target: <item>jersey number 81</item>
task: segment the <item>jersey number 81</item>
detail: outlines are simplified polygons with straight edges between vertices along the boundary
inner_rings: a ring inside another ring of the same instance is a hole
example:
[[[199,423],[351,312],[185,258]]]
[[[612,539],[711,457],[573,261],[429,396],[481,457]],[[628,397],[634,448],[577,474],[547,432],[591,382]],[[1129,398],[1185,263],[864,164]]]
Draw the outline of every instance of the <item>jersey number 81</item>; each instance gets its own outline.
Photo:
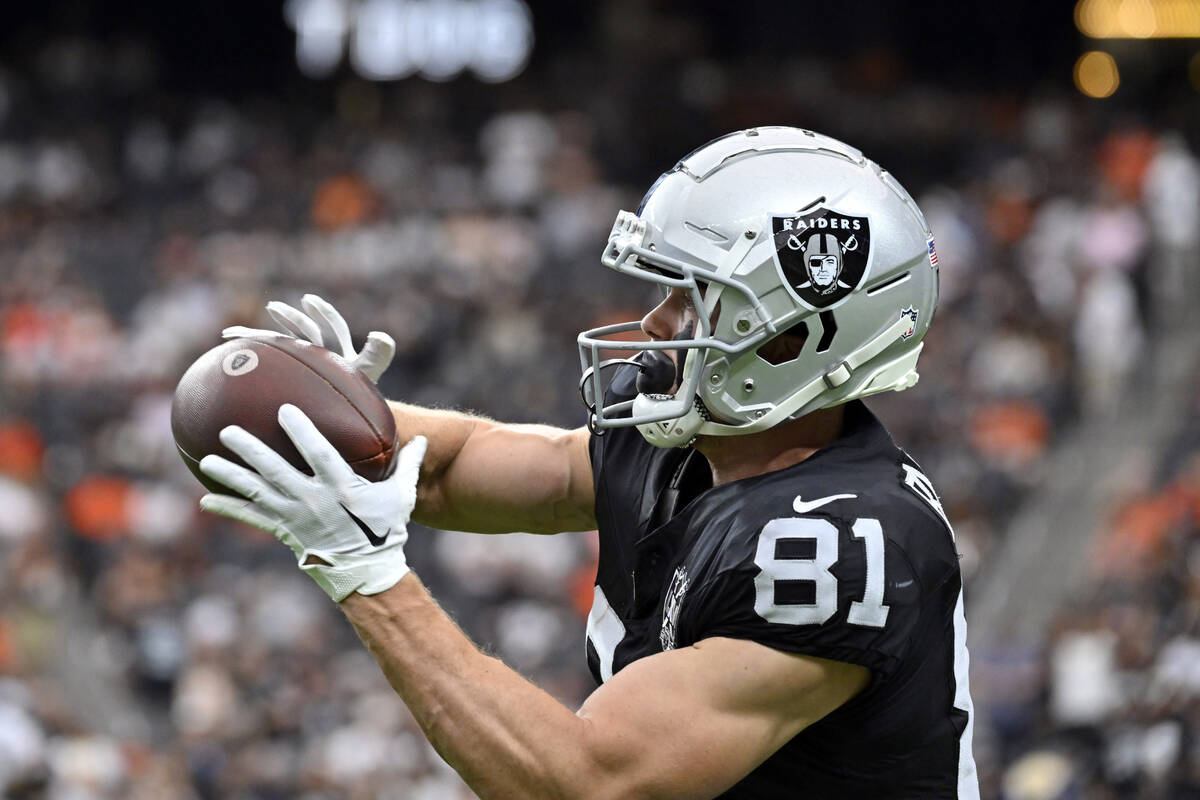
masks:
[[[761,530],[754,562],[762,570],[755,580],[755,612],[767,622],[796,625],[821,625],[833,617],[838,608],[838,580],[830,570],[839,558],[839,529],[828,519],[802,517],[773,519]],[[850,529],[855,538],[863,540],[866,566],[864,597],[851,603],[847,616],[849,624],[883,629],[890,609],[883,603],[884,587],[884,537],[880,523],[877,519],[859,518]],[[776,603],[777,582],[809,581],[814,585],[814,598],[812,603]],[[780,557],[778,544],[790,540],[808,540],[816,544],[811,558]]]

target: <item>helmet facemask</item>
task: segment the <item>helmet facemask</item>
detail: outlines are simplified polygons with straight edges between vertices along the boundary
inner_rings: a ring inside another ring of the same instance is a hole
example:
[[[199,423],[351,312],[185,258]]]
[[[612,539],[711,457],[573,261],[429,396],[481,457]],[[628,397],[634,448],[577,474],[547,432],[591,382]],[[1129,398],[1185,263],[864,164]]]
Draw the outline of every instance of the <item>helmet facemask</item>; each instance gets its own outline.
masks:
[[[711,350],[730,355],[740,354],[759,345],[775,333],[775,327],[752,291],[742,282],[728,277],[750,250],[758,232],[747,230],[743,246],[733,248],[720,268],[682,261],[656,252],[654,243],[646,243],[646,223],[629,211],[619,212],[601,263],[624,274],[661,286],[664,291],[685,290],[697,312],[697,321],[671,340],[632,342],[612,338],[642,329],[640,320],[586,330],[578,337],[583,373],[580,388],[593,432],[636,424],[648,439],[662,446],[685,446],[695,439],[701,424],[711,419],[698,394],[702,373]],[[755,312],[737,325],[749,334],[732,345],[713,336],[713,326],[722,293],[736,291]],[[638,397],[604,406],[602,371],[626,363],[639,367]],[[650,374],[662,371],[670,350],[676,350],[674,392],[641,390],[663,388],[661,376]],[[636,353],[633,358],[600,359],[602,349]]]

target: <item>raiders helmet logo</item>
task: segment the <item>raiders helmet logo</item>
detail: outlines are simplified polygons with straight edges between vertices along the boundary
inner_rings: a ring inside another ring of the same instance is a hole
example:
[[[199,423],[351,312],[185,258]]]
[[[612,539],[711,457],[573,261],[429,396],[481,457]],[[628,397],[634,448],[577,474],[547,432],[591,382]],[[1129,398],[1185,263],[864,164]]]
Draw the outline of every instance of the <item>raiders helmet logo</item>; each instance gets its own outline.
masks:
[[[788,283],[804,303],[816,309],[825,309],[835,304],[861,285],[868,271],[871,241],[870,223],[868,217],[852,216],[822,206],[797,215],[772,215],[772,225],[777,263]]]

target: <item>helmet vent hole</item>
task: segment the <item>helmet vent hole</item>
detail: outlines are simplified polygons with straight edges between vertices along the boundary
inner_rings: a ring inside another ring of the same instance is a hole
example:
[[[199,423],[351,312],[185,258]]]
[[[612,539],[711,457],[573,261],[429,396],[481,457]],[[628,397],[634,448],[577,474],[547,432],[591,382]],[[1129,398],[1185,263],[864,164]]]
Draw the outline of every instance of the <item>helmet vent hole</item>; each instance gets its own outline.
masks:
[[[771,339],[758,348],[757,355],[765,361],[775,366],[794,360],[799,357],[808,339],[809,331],[806,321],[801,321]]]
[[[910,276],[910,272],[905,273],[868,288],[867,293],[868,296],[873,296],[886,290],[894,287],[908,280]]]
[[[685,220],[683,224],[687,228],[692,231],[707,238],[712,241],[718,243],[726,243],[730,241],[730,237],[719,231],[711,227],[698,225]]]
[[[823,332],[816,349],[816,353],[823,353],[828,351],[832,345],[834,337],[837,331],[837,326],[833,311],[823,311],[818,315],[823,328]]]

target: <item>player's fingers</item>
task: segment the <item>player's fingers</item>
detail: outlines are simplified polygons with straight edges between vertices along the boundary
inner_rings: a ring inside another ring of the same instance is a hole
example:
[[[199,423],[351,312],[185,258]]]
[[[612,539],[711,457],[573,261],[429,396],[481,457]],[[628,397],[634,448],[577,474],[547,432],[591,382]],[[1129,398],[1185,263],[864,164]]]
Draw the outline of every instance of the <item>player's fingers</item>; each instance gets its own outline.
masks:
[[[222,330],[221,335],[223,339],[244,338],[258,339],[269,338],[290,337],[290,334],[286,334],[279,331],[251,328],[239,325],[227,327]]]
[[[266,307],[267,311],[281,327],[296,337],[320,346],[329,346],[323,338],[321,329],[315,321],[301,311],[281,301],[270,301]]]
[[[286,499],[259,474],[218,455],[207,455],[200,462],[199,466],[202,473],[213,480],[271,511],[277,511],[286,504]]]
[[[397,458],[397,464],[393,478],[402,485],[408,487],[415,487],[418,482],[420,467],[427,448],[427,439],[423,436],[415,436],[402,449]]]
[[[309,293],[302,297],[302,305],[312,318],[320,325],[323,334],[327,335],[325,346],[330,349],[334,349],[335,341],[342,356],[349,360],[355,357],[352,339],[348,325],[342,315],[329,303],[317,295]]]
[[[299,408],[290,404],[285,404],[280,407],[278,414],[279,423],[318,478],[330,486],[342,486],[354,480],[354,474],[352,469],[334,447]]]
[[[395,352],[395,343],[391,336],[385,333],[377,331],[371,331],[368,336],[363,348],[356,360],[355,366],[363,372],[374,382],[378,382],[379,378],[391,363]]]
[[[202,511],[221,515],[247,524],[276,536],[279,528],[279,522],[277,518],[260,510],[254,503],[245,499],[221,494],[211,493],[203,496],[199,504]]]
[[[257,438],[239,426],[231,425],[222,429],[219,434],[220,442],[238,455],[241,459],[277,490],[286,496],[297,497],[303,491],[308,478],[289,464],[285,459]]]

